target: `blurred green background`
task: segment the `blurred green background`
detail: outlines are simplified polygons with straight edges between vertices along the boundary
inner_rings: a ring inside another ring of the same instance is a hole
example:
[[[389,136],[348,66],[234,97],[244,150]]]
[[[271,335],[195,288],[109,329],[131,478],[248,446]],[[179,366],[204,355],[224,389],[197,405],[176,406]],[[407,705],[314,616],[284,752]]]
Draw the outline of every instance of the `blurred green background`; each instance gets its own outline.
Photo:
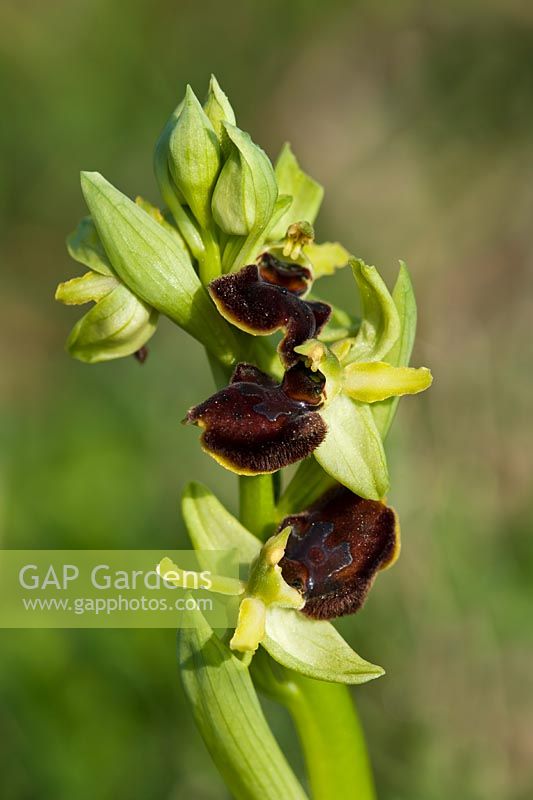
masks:
[[[80,312],[53,304],[54,285],[79,272],[64,249],[64,239],[85,212],[78,183],[79,169],[97,169],[124,191],[158,201],[151,166],[152,144],[189,81],[202,97],[212,70],[229,94],[241,125],[274,157],[287,138],[309,172],[327,187],[318,229],[320,238],[338,239],[393,280],[400,257],[411,267],[421,313],[415,363],[431,365],[436,383],[427,395],[403,401],[389,443],[393,503],[401,514],[404,549],[399,563],[378,580],[363,613],[339,624],[358,652],[387,668],[386,677],[355,691],[371,749],[380,797],[386,800],[524,800],[533,796],[533,692],[531,603],[533,574],[531,467],[532,260],[533,9],[519,0],[453,2],[234,1],[3,0],[0,9],[0,126],[1,390],[0,535],[3,548],[112,548],[186,545],[177,505],[181,487],[191,477],[206,481],[235,509],[236,482],[199,451],[198,432],[178,425],[186,409],[212,391],[202,352],[170,324],[161,324],[143,368],[132,359],[91,367],[71,361],[63,351],[64,339]],[[3,800],[218,799],[227,796],[189,716],[178,681],[173,631],[0,631],[0,793]],[[285,750],[302,770],[289,721],[282,711],[267,707]],[[356,298],[348,274],[326,287],[331,299]]]

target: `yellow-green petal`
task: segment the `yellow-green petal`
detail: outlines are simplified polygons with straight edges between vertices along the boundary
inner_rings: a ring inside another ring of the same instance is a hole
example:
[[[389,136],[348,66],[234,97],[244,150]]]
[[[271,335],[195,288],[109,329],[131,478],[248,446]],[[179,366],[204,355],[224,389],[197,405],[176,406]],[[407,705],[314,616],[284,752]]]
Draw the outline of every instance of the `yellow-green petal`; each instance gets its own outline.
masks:
[[[233,637],[230,641],[230,649],[241,652],[255,652],[263,639],[265,634],[266,606],[260,598],[256,597],[245,597],[242,601],[239,608],[238,620]]]
[[[344,391],[354,399],[366,403],[372,403],[392,397],[418,393],[428,388],[432,382],[432,376],[430,370],[425,368],[396,367],[381,361],[365,363],[351,363],[344,369]]]

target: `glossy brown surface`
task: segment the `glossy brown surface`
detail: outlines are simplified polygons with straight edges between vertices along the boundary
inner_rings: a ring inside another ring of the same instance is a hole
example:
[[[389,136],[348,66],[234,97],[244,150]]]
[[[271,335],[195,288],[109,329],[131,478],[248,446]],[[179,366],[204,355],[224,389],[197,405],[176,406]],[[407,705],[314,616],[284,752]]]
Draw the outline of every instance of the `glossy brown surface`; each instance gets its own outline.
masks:
[[[322,442],[326,433],[326,424],[316,411],[321,402],[323,383],[299,364],[287,372],[282,384],[277,384],[267,375],[251,365],[239,363],[229,385],[189,411],[186,420],[203,428],[202,443],[205,450],[224,466],[240,474],[258,474],[272,472],[306,457]]]
[[[291,531],[284,557],[280,563],[283,576],[287,583],[300,591],[307,601],[302,611],[313,618],[328,619],[353,613],[361,607],[378,571],[391,563],[397,554],[398,548],[397,522],[394,511],[378,501],[364,499],[340,486],[329,491],[305,512],[287,517],[280,523],[279,530],[290,525]]]

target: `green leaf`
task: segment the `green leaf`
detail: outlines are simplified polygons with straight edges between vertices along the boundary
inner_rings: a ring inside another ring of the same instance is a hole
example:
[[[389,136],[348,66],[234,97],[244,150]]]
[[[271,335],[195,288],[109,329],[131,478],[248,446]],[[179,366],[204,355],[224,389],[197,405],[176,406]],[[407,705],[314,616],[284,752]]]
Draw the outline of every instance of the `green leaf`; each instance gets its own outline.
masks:
[[[247,668],[217,637],[199,611],[189,613],[195,615],[195,628],[181,629],[179,637],[179,658],[180,672],[185,693],[190,703],[195,720],[208,750],[233,797],[239,800],[305,800],[305,795],[273,736],[263,714]]]
[[[82,176],[82,189],[103,245],[115,272],[128,287],[142,300],[166,315],[197,339],[221,362],[230,364],[234,362],[235,338],[228,324],[220,317],[197,276],[190,261],[171,234],[150,215],[114,187],[99,174],[84,172]]]
[[[225,565],[221,563],[214,563],[205,551],[236,551],[238,562],[250,564],[259,554],[262,543],[254,536],[231,514],[225,508],[208,488],[197,482],[191,482],[185,489],[182,496],[182,513],[193,546],[197,552],[200,563],[216,572],[223,574]]]
[[[269,236],[274,240],[282,239],[285,235],[289,225],[295,222],[306,221],[312,224],[315,220],[322,202],[324,192],[323,187],[301,169],[289,143],[285,143],[275,165],[275,174],[280,194],[286,194],[292,196],[292,201],[289,207],[270,232]]]
[[[315,459],[329,475],[358,495],[370,499],[380,499],[388,492],[389,485],[386,460],[382,442],[369,406],[350,399],[345,394],[339,394],[321,413],[328,426],[328,431],[324,441],[314,452]]]
[[[158,316],[157,312],[141,301],[124,286],[120,285],[104,296],[84,317],[75,324],[67,341],[67,349],[72,356],[87,363],[96,363],[130,355],[140,349],[154,333]]]
[[[214,128],[190,86],[187,87],[183,106],[168,138],[168,160],[169,170],[175,185],[186,201],[202,228],[207,228],[211,219],[211,196],[221,165],[220,145]]]
[[[392,397],[418,393],[428,388],[432,382],[431,370],[423,368],[396,367],[381,361],[367,363],[353,362],[344,369],[344,391],[353,399],[366,403],[372,403]]]
[[[397,280],[392,295],[398,314],[400,323],[400,334],[396,342],[388,352],[383,356],[383,360],[394,366],[408,366],[415,338],[417,321],[417,310],[415,297],[407,266],[401,261]],[[372,405],[372,411],[378,430],[384,439],[394,418],[399,400],[396,396],[386,400]]]
[[[381,360],[397,341],[400,333],[400,324],[397,310],[394,302],[376,268],[372,266],[368,266],[361,260],[351,259],[350,263],[352,267],[353,274],[358,286],[361,299],[362,311],[362,319],[360,328],[356,336],[348,358],[349,361],[376,361]]]
[[[334,274],[337,269],[342,268],[348,265],[350,257],[350,253],[338,242],[326,242],[319,244],[313,242],[305,246],[303,250],[304,253],[311,263],[313,267],[314,278],[317,279]]]
[[[89,216],[82,219],[74,232],[69,235],[66,242],[68,252],[73,259],[94,271],[100,274],[109,276],[113,275],[113,269],[99,237],[93,220]]]
[[[352,684],[364,683],[385,674],[383,669],[364,660],[356,654],[329,621],[311,620],[300,612],[289,609],[272,607],[267,610],[266,623],[266,635],[261,644],[277,662],[303,675],[320,680]]]

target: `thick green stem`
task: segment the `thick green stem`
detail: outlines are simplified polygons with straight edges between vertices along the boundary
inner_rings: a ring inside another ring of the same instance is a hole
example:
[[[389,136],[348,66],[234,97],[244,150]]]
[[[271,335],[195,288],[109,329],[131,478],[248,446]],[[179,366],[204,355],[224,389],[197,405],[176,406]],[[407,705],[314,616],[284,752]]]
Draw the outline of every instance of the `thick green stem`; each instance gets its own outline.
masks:
[[[276,512],[273,476],[269,474],[254,476],[239,476],[239,492],[240,506],[239,517],[243,525],[255,535],[264,540],[274,531],[274,525],[276,521]]]
[[[310,679],[296,673],[291,673],[291,681],[296,684],[297,691],[289,694],[286,705],[295,723],[304,753],[313,800],[336,800],[348,796],[354,800],[375,800],[374,784],[363,731],[348,689],[345,685],[329,683]]]
[[[335,480],[328,476],[312,456],[301,462],[295,474],[282,495],[278,504],[278,513],[280,518],[292,513],[297,513],[311,504],[322,494],[335,485]]]

